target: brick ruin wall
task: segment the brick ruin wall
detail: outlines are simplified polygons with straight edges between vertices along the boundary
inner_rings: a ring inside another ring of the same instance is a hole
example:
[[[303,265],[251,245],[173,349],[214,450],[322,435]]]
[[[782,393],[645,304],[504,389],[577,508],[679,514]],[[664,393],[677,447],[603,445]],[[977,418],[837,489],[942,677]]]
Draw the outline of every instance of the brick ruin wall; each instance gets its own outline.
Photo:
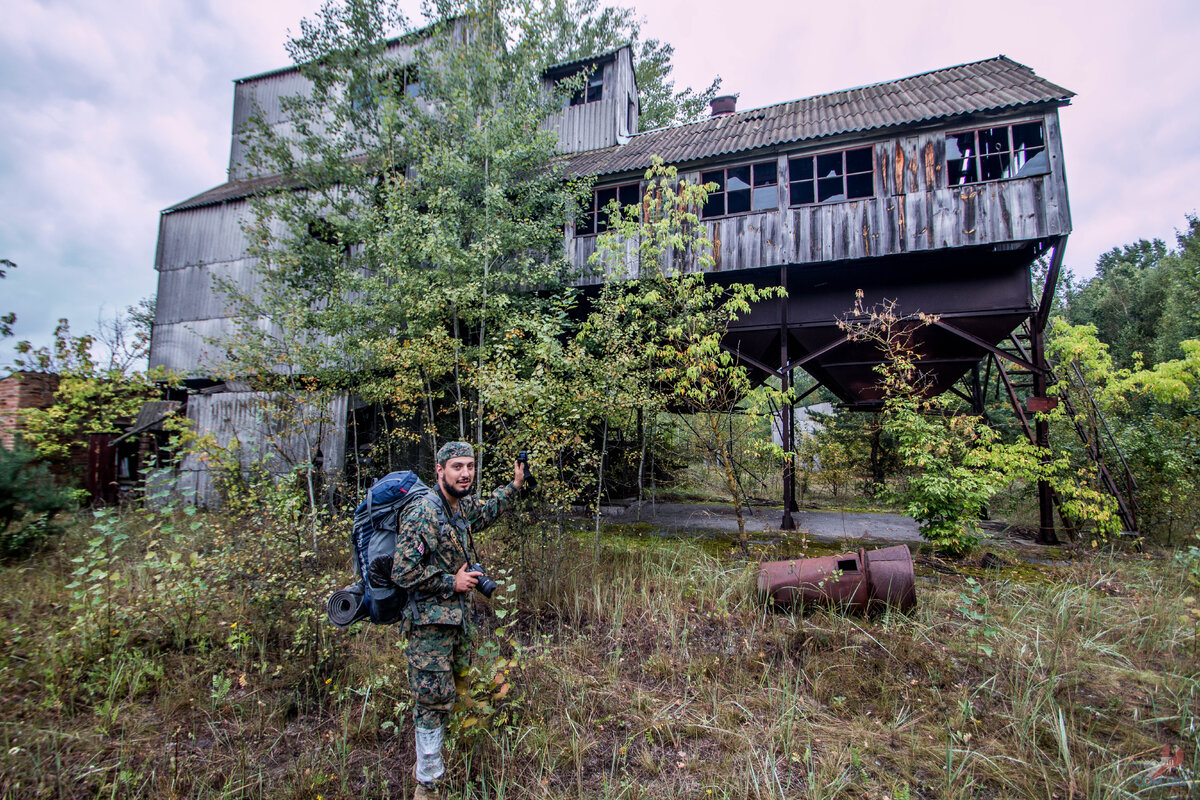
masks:
[[[20,427],[19,410],[29,408],[45,408],[53,404],[59,380],[57,375],[45,373],[19,372],[0,379],[0,446],[11,450],[15,443],[17,433]]]

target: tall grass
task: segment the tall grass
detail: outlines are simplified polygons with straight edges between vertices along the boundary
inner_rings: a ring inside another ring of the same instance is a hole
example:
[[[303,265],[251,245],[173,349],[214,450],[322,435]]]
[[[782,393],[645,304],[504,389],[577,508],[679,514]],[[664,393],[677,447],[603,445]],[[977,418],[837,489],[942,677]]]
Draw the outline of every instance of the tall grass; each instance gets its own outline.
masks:
[[[890,613],[867,619],[817,609],[805,614],[768,610],[753,593],[754,566],[687,542],[609,530],[598,561],[589,541],[569,538],[553,581],[535,575],[511,583],[507,603],[517,609],[516,624],[502,623],[481,605],[480,642],[499,635],[500,661],[481,661],[513,687],[504,697],[462,714],[448,752],[450,796],[466,798],[1068,798],[1194,797],[1198,750],[1195,624],[1187,622],[1184,578],[1165,557],[1084,554],[1057,568],[1025,565],[964,575],[920,572],[918,606],[909,616]],[[193,575],[210,589],[200,606],[129,614],[106,637],[82,636],[67,585],[89,531],[80,530],[56,551],[2,569],[0,607],[7,622],[0,654],[0,798],[402,798],[411,786],[411,708],[399,629],[360,626],[346,634],[315,623],[321,595],[341,579],[340,532],[320,542],[320,559],[303,553],[263,578],[241,570],[219,572],[204,560],[254,532],[206,517],[188,544],[212,575]],[[136,529],[120,557],[129,584],[113,602],[134,603],[155,596],[157,577],[145,567],[148,542]],[[1163,746],[1183,748],[1184,763],[1154,782]],[[488,543],[490,564],[506,560],[500,536]]]

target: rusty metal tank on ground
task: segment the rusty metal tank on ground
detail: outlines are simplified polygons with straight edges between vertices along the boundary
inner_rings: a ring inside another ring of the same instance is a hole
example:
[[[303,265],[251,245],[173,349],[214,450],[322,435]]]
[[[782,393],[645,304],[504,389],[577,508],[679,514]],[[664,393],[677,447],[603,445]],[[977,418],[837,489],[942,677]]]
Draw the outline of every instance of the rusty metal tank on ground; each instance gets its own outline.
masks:
[[[880,610],[886,607],[905,612],[916,605],[914,568],[910,551],[905,545],[899,545],[869,551],[865,549],[834,556],[761,563],[758,579],[758,590],[778,605],[819,604],[832,605],[856,612]]]

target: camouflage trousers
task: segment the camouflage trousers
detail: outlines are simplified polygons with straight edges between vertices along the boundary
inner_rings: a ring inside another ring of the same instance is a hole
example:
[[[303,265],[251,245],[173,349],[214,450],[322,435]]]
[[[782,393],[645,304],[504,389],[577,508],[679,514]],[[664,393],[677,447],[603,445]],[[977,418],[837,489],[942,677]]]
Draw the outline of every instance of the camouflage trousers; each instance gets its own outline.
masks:
[[[464,626],[450,625],[415,625],[411,627],[407,650],[409,683],[414,699],[414,721],[417,728],[432,729],[444,726],[453,710],[456,697],[455,676],[464,674],[469,664],[471,654],[469,633]]]

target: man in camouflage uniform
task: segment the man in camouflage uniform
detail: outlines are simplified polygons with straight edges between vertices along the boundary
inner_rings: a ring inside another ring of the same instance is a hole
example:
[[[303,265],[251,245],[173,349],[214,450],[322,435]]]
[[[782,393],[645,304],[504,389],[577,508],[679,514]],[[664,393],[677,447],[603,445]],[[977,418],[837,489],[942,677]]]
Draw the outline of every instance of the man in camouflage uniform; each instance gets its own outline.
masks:
[[[437,798],[435,783],[444,771],[441,755],[445,724],[455,702],[456,686],[462,679],[470,660],[471,645],[467,630],[467,598],[482,573],[467,570],[468,566],[479,561],[471,535],[489,526],[510,505],[525,481],[524,465],[514,462],[514,481],[496,490],[486,502],[471,494],[476,472],[473,446],[463,442],[449,442],[437,452],[437,479],[432,491],[406,509],[399,528],[395,568],[396,582],[408,590],[413,600],[405,612],[405,625],[409,632],[408,675],[415,702],[414,713],[417,760],[415,774],[418,784],[414,800]]]

